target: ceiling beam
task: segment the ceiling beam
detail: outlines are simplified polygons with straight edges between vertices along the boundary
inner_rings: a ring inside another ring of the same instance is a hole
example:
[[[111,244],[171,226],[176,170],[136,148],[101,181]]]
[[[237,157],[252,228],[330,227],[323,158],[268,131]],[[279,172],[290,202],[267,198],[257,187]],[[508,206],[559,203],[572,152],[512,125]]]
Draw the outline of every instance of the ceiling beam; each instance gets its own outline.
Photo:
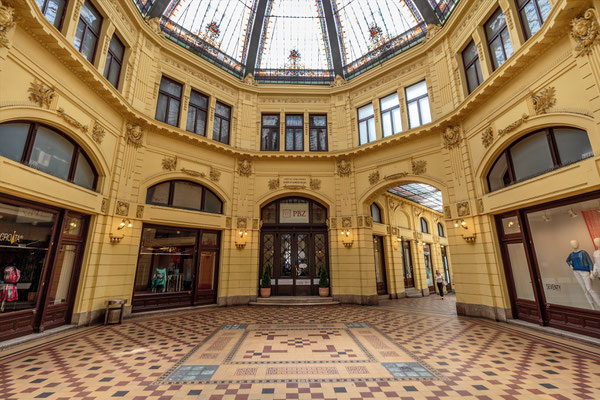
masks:
[[[428,0],[412,0],[415,6],[416,6],[424,20],[426,25],[432,24],[437,25],[441,24],[441,22],[435,13],[431,5]]]
[[[171,0],[156,0],[149,10],[148,11],[147,16],[151,19],[158,17],[159,18],[163,15]]]
[[[343,68],[343,63],[339,40],[340,35],[338,33],[334,18],[331,0],[322,0],[323,9],[325,16],[328,38],[324,38],[324,40],[328,40],[334,70],[334,74],[344,77]]]
[[[258,0],[258,4],[250,38],[248,43],[249,47],[247,51],[244,76],[250,73],[254,75],[258,49],[264,21],[267,5],[270,0]]]

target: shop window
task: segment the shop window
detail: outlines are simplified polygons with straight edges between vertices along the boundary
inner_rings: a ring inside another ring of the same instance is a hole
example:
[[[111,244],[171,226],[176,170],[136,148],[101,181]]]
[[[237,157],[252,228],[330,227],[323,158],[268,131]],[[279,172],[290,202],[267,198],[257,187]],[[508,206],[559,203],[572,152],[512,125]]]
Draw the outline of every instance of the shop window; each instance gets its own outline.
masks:
[[[593,156],[593,152],[586,132],[577,128],[560,127],[541,130],[528,135],[514,143],[502,153],[493,165],[487,177],[490,191],[494,191],[515,183],[523,181],[563,166],[571,164]]]
[[[285,151],[303,151],[303,115],[285,115]]]
[[[279,151],[279,133],[280,127],[278,114],[266,114],[261,117],[262,126],[261,127],[261,151]]]
[[[159,183],[147,189],[146,203],[176,208],[187,209],[212,213],[221,214],[223,206],[221,200],[213,192],[201,185],[193,182],[176,180]]]
[[[517,0],[517,6],[519,13],[519,15],[524,32],[526,40],[538,32],[551,11],[551,6],[549,0]]]
[[[375,126],[374,111],[372,103],[370,103],[358,109],[359,140],[359,146],[376,140],[376,131]]]
[[[374,203],[372,203],[370,207],[371,215],[373,222],[378,223],[382,223],[382,220],[381,211],[378,205]]]
[[[426,81],[422,81],[406,88],[406,96],[409,119],[409,124],[410,128],[414,128],[432,122]]]
[[[93,64],[102,22],[102,16],[92,4],[90,1],[86,0],[81,8],[78,25],[77,27],[73,44],[76,49],[91,63]]]
[[[297,197],[289,197],[274,201],[261,208],[261,217],[263,224],[325,224],[327,219],[327,209],[316,202],[308,199]]]
[[[486,22],[485,27],[486,36],[494,70],[501,66],[513,53],[513,50],[504,14],[500,8],[498,8],[491,18]]]
[[[466,79],[467,80],[468,92],[470,93],[478,87],[483,81],[478,51],[474,41],[471,41],[463,51],[462,56]]]
[[[309,147],[310,151],[328,151],[327,123],[327,115],[309,115]]]
[[[67,3],[67,0],[35,0],[38,6],[48,21],[58,29],[61,29],[65,11]]]
[[[213,139],[222,143],[229,144],[230,125],[231,115],[231,107],[217,101],[215,107],[214,121],[213,128]]]
[[[420,220],[420,225],[422,234],[423,233],[429,233],[428,222],[424,219],[426,218],[421,217]]]
[[[125,50],[125,46],[123,44],[119,39],[115,33],[111,40],[109,45],[104,73],[104,77],[116,88],[118,88]]]
[[[383,137],[387,137],[402,131],[400,108],[398,95],[396,92],[381,99],[380,100],[381,116]]]
[[[438,236],[443,237],[445,236],[444,232],[444,228],[442,224],[440,223],[437,224],[438,232]]]
[[[40,171],[71,182],[88,189],[94,190],[96,186],[97,174],[85,152],[76,144],[62,134],[44,125],[21,122],[7,123],[0,125],[0,155],[25,164]]]
[[[188,108],[187,122],[186,127],[187,131],[195,133],[202,136],[206,136],[206,126],[208,107],[208,97],[194,90],[191,90]]]
[[[164,122],[173,126],[179,126],[179,117],[182,89],[182,85],[168,78],[163,76],[160,84],[155,118],[159,121]]]

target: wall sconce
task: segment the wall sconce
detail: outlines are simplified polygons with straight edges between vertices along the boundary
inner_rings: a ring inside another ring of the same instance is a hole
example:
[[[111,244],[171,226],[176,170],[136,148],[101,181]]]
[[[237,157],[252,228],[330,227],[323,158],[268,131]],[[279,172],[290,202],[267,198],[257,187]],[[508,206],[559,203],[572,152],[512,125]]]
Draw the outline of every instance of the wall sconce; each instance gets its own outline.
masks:
[[[115,234],[111,233],[109,233],[110,242],[113,244],[117,244],[118,243],[124,238],[125,234],[126,233],[122,232],[125,227],[130,228],[134,227],[130,219],[124,218],[119,224],[116,230],[121,232]]]
[[[248,233],[245,229],[240,229],[237,234],[236,237],[235,244],[238,249],[242,249],[245,247],[247,239]]]
[[[462,236],[465,241],[470,244],[471,244],[475,243],[476,239],[476,233],[472,233],[474,234],[468,235],[463,234]],[[468,230],[468,226],[465,220],[461,219],[460,221],[456,220],[455,220],[454,224],[455,228],[456,228],[460,227],[466,230]]]
[[[466,230],[468,229],[466,221],[463,219],[459,222],[457,219],[454,223],[455,228],[458,228],[459,226],[464,229]]]
[[[340,232],[342,240],[344,246],[348,248],[352,247],[353,243],[352,233],[351,232],[349,229],[342,229],[342,231]]]

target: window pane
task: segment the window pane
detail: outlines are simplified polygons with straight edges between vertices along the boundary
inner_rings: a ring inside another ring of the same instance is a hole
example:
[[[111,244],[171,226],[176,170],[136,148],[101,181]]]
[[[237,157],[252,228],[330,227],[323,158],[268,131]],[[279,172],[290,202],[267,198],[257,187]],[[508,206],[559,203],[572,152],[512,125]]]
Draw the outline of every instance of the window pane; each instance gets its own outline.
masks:
[[[285,149],[288,150],[293,150],[294,148],[294,141],[293,143],[294,137],[294,130],[292,129],[286,129]]]
[[[505,17],[500,8],[495,13],[486,24],[485,28],[487,36],[490,39],[496,34],[502,30],[506,25]]]
[[[535,34],[540,28],[542,23],[539,19],[536,7],[533,2],[529,2],[520,12],[520,16],[523,22],[525,33],[526,38],[529,38]]]
[[[536,0],[539,7],[542,18],[542,23],[546,20],[548,16],[551,11],[551,6],[549,0]]]
[[[476,67],[473,63],[466,71],[466,75],[468,86],[469,93],[470,93],[479,85]]]
[[[163,94],[159,93],[158,97],[157,106],[155,117],[158,120],[164,122],[166,121],[166,114],[168,98]]]
[[[198,290],[209,290],[213,289],[214,276],[214,272],[216,268],[217,253],[214,251],[202,251],[200,254],[200,261],[198,281]]]
[[[220,140],[220,135],[221,119],[217,117],[214,118],[213,127],[213,140],[221,141]]]
[[[48,21],[54,25],[57,29],[59,28],[62,16],[63,15],[66,2],[66,0],[48,0],[47,7],[44,14]],[[37,2],[41,9],[44,2],[43,0],[37,0]]]
[[[303,117],[299,115],[294,115],[292,116],[286,115],[286,126],[289,126],[302,127],[303,123]]]
[[[73,182],[76,184],[88,189],[93,190],[94,188],[95,175],[94,171],[92,167],[85,157],[80,152],[77,162],[74,178]]]
[[[125,48],[121,41],[120,41],[116,35],[113,35],[109,45],[109,49],[115,56],[118,60],[122,62]]]
[[[402,127],[401,118],[400,108],[396,108],[392,112],[393,132],[394,134],[402,131]]]
[[[367,137],[367,123],[368,122],[364,121],[359,124],[359,142],[361,145],[366,143],[368,142]]]
[[[162,77],[160,85],[160,90],[170,94],[174,96],[175,97],[180,98],[181,94],[182,86],[179,84],[165,77]]]
[[[432,121],[431,116],[429,101],[427,97],[420,100],[419,99],[419,103],[421,111],[421,118],[422,124],[426,124],[431,122]]]
[[[323,207],[315,203],[312,203],[312,223],[325,223],[326,221],[326,209]]]
[[[586,132],[581,130],[570,128],[555,128],[553,131],[559,154],[561,164],[566,165],[583,159],[592,156],[593,152]]]
[[[173,207],[193,209],[196,210],[201,210],[202,186],[194,183],[188,182],[175,182],[174,185],[172,205]]]
[[[73,154],[74,145],[65,138],[54,132],[44,127],[38,127],[36,136],[32,152],[29,163],[32,167],[62,179],[67,179]]]
[[[95,35],[88,30],[87,29],[85,36],[83,40],[82,45],[80,52],[88,61],[93,62],[95,50],[96,43],[97,39]]]
[[[189,102],[195,106],[202,108],[206,110],[207,108],[208,102],[208,98],[205,96],[193,90],[192,89],[190,96],[190,100]]]
[[[15,161],[20,162],[22,157],[30,126],[30,124],[22,123],[11,123],[0,125],[0,156],[6,157]]]
[[[309,138],[309,150],[312,151],[317,151],[318,149],[318,144],[317,129],[310,129]]]
[[[310,125],[312,126],[325,127],[326,125],[326,116],[310,116]]]
[[[374,115],[373,106],[372,104],[368,104],[358,109],[359,120],[360,119],[364,119]]]
[[[230,114],[231,110],[230,107],[223,104],[219,102],[216,102],[215,109],[215,113],[228,119],[230,118]]]
[[[417,103],[416,101],[414,102],[408,103],[408,107],[409,121],[410,128],[414,128],[420,126],[419,112]]]
[[[383,114],[382,115],[382,124],[383,136],[385,137],[389,136],[393,134],[392,127],[391,112],[387,112]]]
[[[196,108],[190,106],[188,109],[188,113],[186,125],[186,130],[190,131],[191,132],[195,132],[195,128]]]
[[[221,125],[221,142],[227,144],[228,144],[229,140],[229,121],[227,120],[222,120]]]
[[[85,24],[83,21],[79,21],[74,39],[73,44],[75,48],[79,51],[81,50],[81,43],[86,27],[85,29]]]
[[[71,281],[72,272],[75,265],[77,245],[66,244],[61,246],[60,250],[58,252],[48,294],[48,300],[49,304],[62,304],[67,302],[69,293],[69,288]]]
[[[533,301],[535,301],[534,293],[526,255],[523,243],[510,243],[506,245],[510,265],[512,272],[516,293],[518,298]]]
[[[222,213],[222,203],[218,197],[214,194],[208,190],[205,190],[204,193],[205,198],[204,209],[203,211],[211,213]]]
[[[375,204],[373,203],[371,206],[371,214],[373,221],[373,222],[380,223],[381,223],[381,217],[379,207]]]
[[[426,81],[423,81],[406,88],[406,91],[407,101],[409,101],[420,96],[427,94],[427,90]]]
[[[517,181],[543,173],[553,168],[553,163],[545,131],[528,137],[524,139],[511,148],[510,152],[514,168],[515,178]]]
[[[80,18],[86,21],[89,26],[95,33],[99,33],[102,20],[101,16],[94,8],[89,1],[86,1],[81,9]]]
[[[375,124],[375,120],[376,119],[372,118],[367,121],[368,123],[369,138],[369,142],[377,140],[376,139],[376,133]]]
[[[263,223],[276,223],[276,205],[277,204],[273,203],[263,208],[262,211],[261,216]]]
[[[147,196],[146,201],[147,203],[164,205],[168,205],[169,197],[170,186],[170,182],[166,182],[159,184],[149,188],[147,192]]]
[[[262,118],[262,124],[268,126],[278,126],[279,124],[279,116],[277,115],[263,115]]]
[[[204,136],[205,134],[206,120],[206,112],[201,110],[197,110],[196,128],[195,132],[200,135]]]
[[[386,110],[393,107],[398,106],[399,106],[399,101],[397,93],[394,93],[381,99],[380,103],[381,107],[381,110]]]
[[[178,125],[179,108],[180,102],[177,100],[171,98],[169,102],[168,113],[168,119],[166,122],[171,125],[176,126]]]
[[[488,175],[489,187],[490,191],[494,191],[500,189],[504,187],[510,183],[510,179],[506,155],[503,153],[499,159],[495,163]]]
[[[113,61],[110,69],[110,73],[107,77],[108,81],[116,88],[118,87],[119,79],[121,70],[121,66],[115,61]]]
[[[489,47],[492,58],[494,69],[496,69],[500,66],[506,61],[506,57],[504,55],[504,49],[500,37],[498,37],[491,43]]]
[[[507,58],[511,57],[513,54],[513,50],[512,45],[509,34],[508,29],[506,29],[502,31],[501,35],[504,45],[505,52]]]
[[[462,54],[463,59],[463,63],[466,65],[471,63],[474,59],[478,57],[477,47],[476,46],[474,42],[475,41],[471,41],[463,51]]]

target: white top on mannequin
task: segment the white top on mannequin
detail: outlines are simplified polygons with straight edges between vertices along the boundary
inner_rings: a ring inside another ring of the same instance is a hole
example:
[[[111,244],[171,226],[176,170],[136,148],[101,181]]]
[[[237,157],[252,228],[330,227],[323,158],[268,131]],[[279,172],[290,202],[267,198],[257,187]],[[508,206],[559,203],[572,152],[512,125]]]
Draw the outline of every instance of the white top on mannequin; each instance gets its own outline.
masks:
[[[600,238],[594,238],[593,240],[595,245],[596,245],[597,250],[595,250],[593,254],[594,264],[594,270],[599,271],[600,269]]]

